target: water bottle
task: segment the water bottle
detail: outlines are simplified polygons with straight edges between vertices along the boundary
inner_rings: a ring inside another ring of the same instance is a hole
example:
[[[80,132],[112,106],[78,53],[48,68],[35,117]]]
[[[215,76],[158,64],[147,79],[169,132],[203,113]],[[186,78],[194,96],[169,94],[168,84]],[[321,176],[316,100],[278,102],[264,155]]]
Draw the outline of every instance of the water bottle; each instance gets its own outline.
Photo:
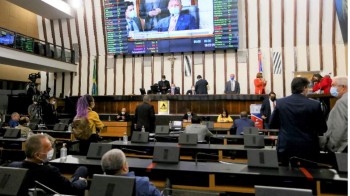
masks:
[[[109,114],[108,121],[111,121],[111,116]]]
[[[123,144],[127,144],[128,142],[128,137],[126,132],[124,132],[123,139]]]
[[[69,124],[68,129],[69,132],[72,132],[72,124]]]
[[[172,125],[172,121],[170,121],[169,124],[169,129],[171,129]]]
[[[146,127],[142,126],[141,132],[145,132],[145,128]]]
[[[65,161],[67,157],[67,152],[66,143],[63,143],[63,145],[61,149],[60,150],[60,157],[61,161]]]

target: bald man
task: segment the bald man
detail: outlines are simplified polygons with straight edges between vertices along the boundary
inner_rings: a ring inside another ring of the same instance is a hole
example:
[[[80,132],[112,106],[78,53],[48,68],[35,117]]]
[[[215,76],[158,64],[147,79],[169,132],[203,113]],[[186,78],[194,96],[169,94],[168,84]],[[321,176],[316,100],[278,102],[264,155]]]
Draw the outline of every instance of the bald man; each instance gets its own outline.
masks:
[[[239,82],[235,80],[235,76],[234,74],[230,74],[230,80],[226,82],[225,87],[225,94],[240,94],[240,86]]]

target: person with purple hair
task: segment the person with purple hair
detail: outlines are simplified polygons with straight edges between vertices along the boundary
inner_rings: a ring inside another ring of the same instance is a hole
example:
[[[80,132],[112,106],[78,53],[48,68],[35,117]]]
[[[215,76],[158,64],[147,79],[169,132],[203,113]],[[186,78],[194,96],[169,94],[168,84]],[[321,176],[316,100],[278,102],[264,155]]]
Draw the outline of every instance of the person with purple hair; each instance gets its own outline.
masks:
[[[93,97],[87,94],[78,99],[77,103],[77,107],[76,114],[75,118],[87,118],[89,123],[89,126],[92,131],[92,133],[91,137],[87,140],[80,140],[80,146],[79,144],[80,152],[82,155],[86,155],[89,148],[91,142],[97,142],[99,138],[98,134],[97,133],[97,129],[102,130],[104,126],[104,125],[100,119],[98,114],[94,111],[91,110],[94,108],[95,104]]]

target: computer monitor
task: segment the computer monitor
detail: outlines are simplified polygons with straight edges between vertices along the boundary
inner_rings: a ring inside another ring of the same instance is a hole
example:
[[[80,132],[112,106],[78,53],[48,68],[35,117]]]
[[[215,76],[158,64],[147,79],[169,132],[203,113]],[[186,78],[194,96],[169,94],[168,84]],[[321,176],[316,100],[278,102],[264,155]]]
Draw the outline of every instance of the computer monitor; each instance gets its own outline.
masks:
[[[244,147],[247,148],[264,148],[265,146],[264,135],[251,135],[247,134],[246,136],[246,133],[243,137],[244,143]]]
[[[178,163],[179,161],[180,151],[179,147],[176,147],[156,146],[154,147],[153,158],[153,162],[166,163]]]
[[[169,126],[163,125],[157,125],[155,131],[156,134],[169,134]]]
[[[20,129],[12,128],[6,128],[6,129],[5,133],[3,137],[6,138],[20,138],[21,136],[21,131]]]
[[[179,135],[178,142],[181,145],[197,145],[198,141],[198,134],[197,134],[182,133]]]
[[[336,158],[338,171],[341,172],[347,173],[348,171],[348,153],[343,153],[335,152],[335,156]]]
[[[103,155],[107,152],[112,149],[112,144],[100,143],[91,143],[86,157],[88,159],[101,159]]]
[[[171,129],[174,130],[181,130],[183,125],[182,123],[184,122],[181,121],[172,121],[172,124]]]
[[[249,134],[259,135],[259,129],[256,127],[243,127],[243,131],[244,135]]]
[[[255,185],[255,196],[277,196],[281,195],[286,196],[312,196],[312,190],[310,189],[289,188],[282,187],[278,187],[262,186]]]
[[[279,165],[278,164],[277,151],[275,150],[271,150],[253,149],[248,149],[247,152],[248,163],[248,167],[254,167],[273,168],[278,168]]]
[[[149,132],[146,132],[134,131],[131,138],[131,142],[134,143],[148,143],[149,141]]]
[[[120,176],[104,175],[98,174],[94,174],[93,177],[90,188],[89,193],[89,195],[111,196],[117,195],[130,196],[135,196],[136,192],[135,183],[135,177]]]
[[[4,195],[15,196],[17,195],[20,188],[27,172],[27,169],[19,168],[4,167],[0,167],[0,195]]]

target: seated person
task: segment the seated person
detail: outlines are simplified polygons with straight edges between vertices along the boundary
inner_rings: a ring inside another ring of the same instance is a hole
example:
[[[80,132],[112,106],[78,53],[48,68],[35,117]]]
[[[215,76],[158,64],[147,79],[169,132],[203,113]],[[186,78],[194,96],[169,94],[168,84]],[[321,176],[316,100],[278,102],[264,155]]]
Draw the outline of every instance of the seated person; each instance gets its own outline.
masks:
[[[194,85],[193,87],[192,85],[191,89],[186,92],[186,95],[195,95],[196,94],[195,89]]]
[[[192,124],[186,127],[184,132],[187,133],[193,133],[198,134],[198,142],[206,142],[205,137],[210,137],[214,135],[209,131],[209,130],[206,125],[202,125],[200,124],[201,122],[199,118],[197,117],[193,117],[192,120]]]
[[[174,83],[172,84],[171,85],[171,86],[169,90],[168,89],[167,93],[172,95],[179,94],[180,94],[179,88],[176,87]]]
[[[164,75],[162,75],[161,79],[158,83],[159,89],[160,90],[162,94],[166,94],[168,91],[169,88],[170,90],[170,84],[168,80],[166,80],[166,76]]]
[[[129,172],[129,169],[125,154],[121,150],[117,149],[113,149],[111,150],[110,150],[104,154],[101,160],[101,164],[103,172],[107,175],[126,176],[131,177],[135,177],[136,196],[137,195],[145,195],[156,196],[161,195],[160,191],[150,182],[148,177],[143,177],[135,176],[135,172]]]
[[[154,28],[153,30],[161,32],[169,31],[190,30],[194,29],[198,29],[195,19],[192,15],[188,14],[181,13],[182,8],[182,4],[181,0],[170,0],[168,4],[168,9],[171,15],[167,17],[160,20]]]
[[[240,119],[236,119],[234,122],[232,127],[230,128],[236,130],[236,135],[242,135],[243,133],[243,128],[246,127],[253,127],[255,126],[254,122],[250,119],[249,120],[248,115],[246,111],[242,111],[240,114]]]
[[[11,167],[24,168],[28,169],[26,176],[25,183],[24,181],[20,190],[19,195],[28,195],[28,189],[36,186],[35,180],[39,182],[62,194],[79,195],[84,195],[84,190],[87,186],[87,182],[86,178],[88,174],[88,171],[86,167],[81,166],[76,170],[74,174],[70,180],[65,177],[61,175],[59,169],[46,163],[51,159],[53,155],[54,150],[50,141],[46,135],[34,134],[27,139],[25,147],[25,151],[26,159],[20,162],[14,162],[8,165]]]
[[[195,116],[194,112],[193,114],[189,108],[187,108],[187,111],[184,115],[182,119],[183,119],[183,122],[191,122],[191,119]]]
[[[121,112],[117,114],[116,120],[119,121],[130,121],[130,117],[129,113],[126,112],[126,108],[122,108]]]
[[[19,113],[15,112],[14,111],[11,115],[11,120],[9,122],[9,126],[12,128],[14,128],[19,125],[19,121],[20,117]]]
[[[218,122],[233,122],[233,119],[229,116],[228,112],[224,109],[222,113],[222,114],[219,115],[217,121]]]
[[[21,137],[23,138],[27,138],[29,134],[30,135],[33,134],[33,133],[29,127],[28,128],[29,122],[29,118],[27,117],[21,117],[19,120],[19,125],[14,128],[16,128],[21,130]]]

